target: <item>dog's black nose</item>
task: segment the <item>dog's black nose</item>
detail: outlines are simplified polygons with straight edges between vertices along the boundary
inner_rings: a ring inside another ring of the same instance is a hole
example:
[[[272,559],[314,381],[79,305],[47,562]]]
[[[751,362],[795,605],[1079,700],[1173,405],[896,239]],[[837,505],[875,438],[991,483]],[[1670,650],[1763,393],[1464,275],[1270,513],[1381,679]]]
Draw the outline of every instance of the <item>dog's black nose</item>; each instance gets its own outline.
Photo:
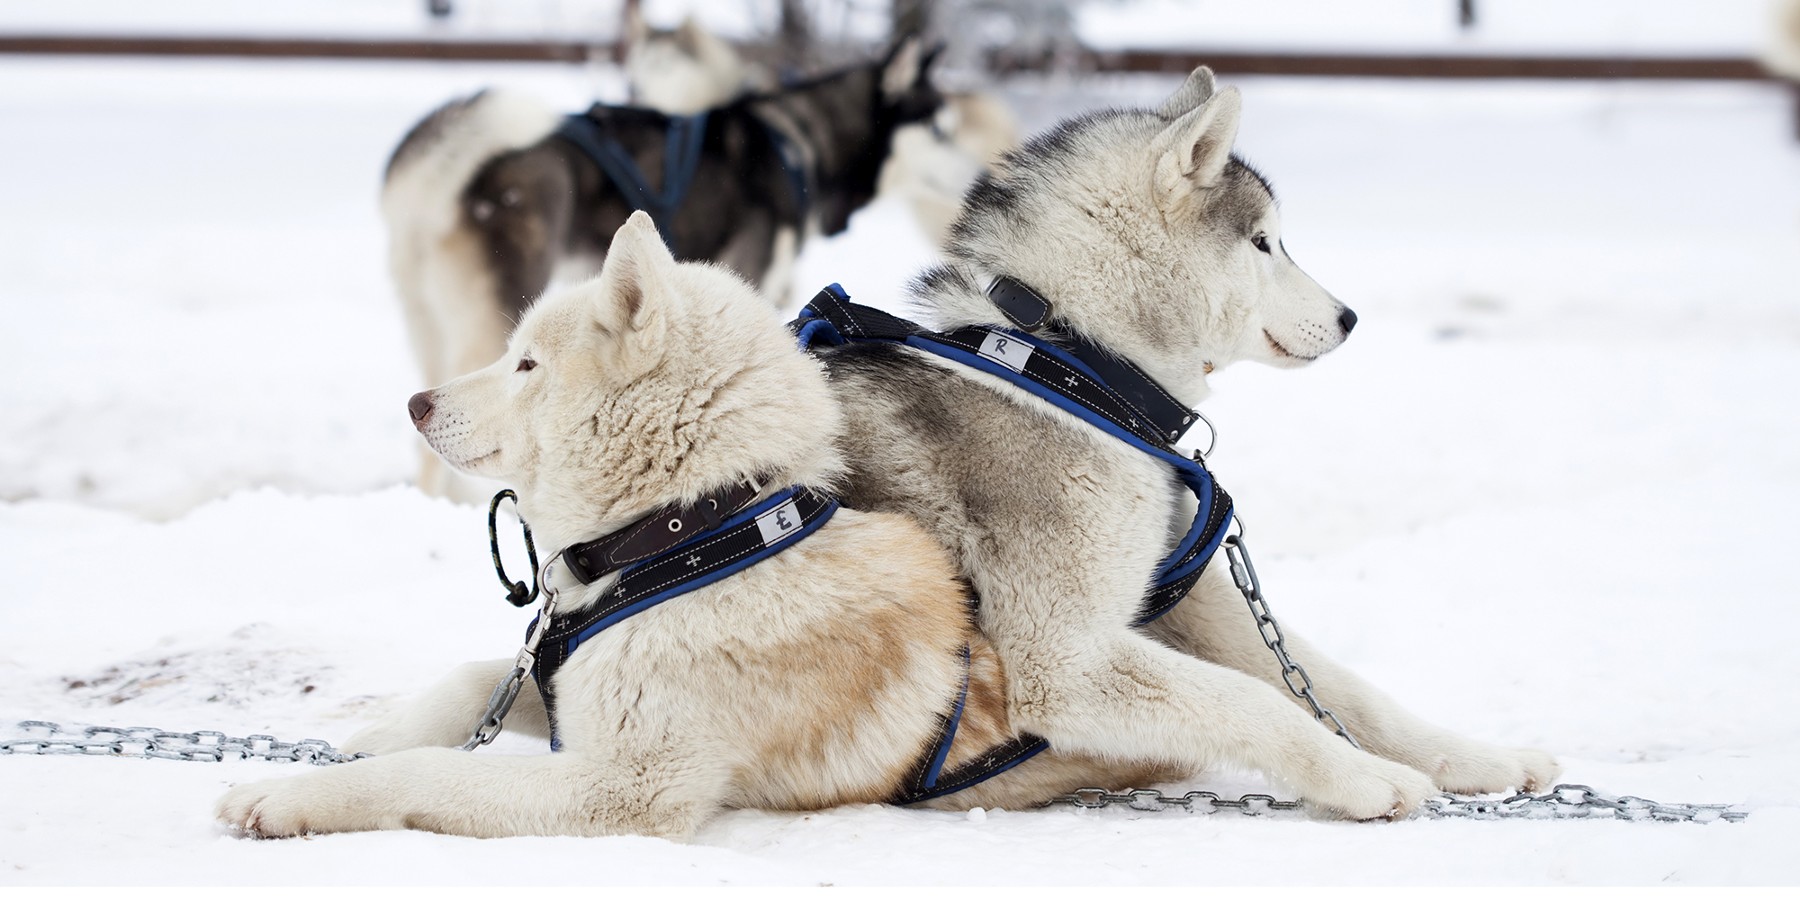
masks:
[[[1354,311],[1346,307],[1340,315],[1338,321],[1345,336],[1348,336],[1354,328],[1358,319]]]
[[[433,411],[433,405],[429,391],[423,391],[413,395],[409,400],[408,409],[412,420],[416,427],[423,428]]]

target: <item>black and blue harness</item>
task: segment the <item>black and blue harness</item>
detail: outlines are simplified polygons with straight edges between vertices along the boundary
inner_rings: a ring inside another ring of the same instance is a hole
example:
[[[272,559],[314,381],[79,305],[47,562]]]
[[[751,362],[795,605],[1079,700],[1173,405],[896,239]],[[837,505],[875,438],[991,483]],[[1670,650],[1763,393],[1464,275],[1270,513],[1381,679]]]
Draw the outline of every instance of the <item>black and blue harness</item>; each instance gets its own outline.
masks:
[[[558,749],[552,676],[584,643],[627,618],[736,573],[786,549],[827,522],[839,506],[836,500],[799,487],[788,487],[756,503],[761,486],[749,481],[714,493],[693,504],[662,509],[614,533],[564,549],[557,559],[582,586],[617,571],[618,579],[598,601],[571,614],[555,616],[546,624],[534,619],[529,628],[545,627],[531,670],[552,722],[552,748]]]
[[[674,225],[699,169],[709,118],[709,110],[686,116],[662,116],[646,110],[597,104],[587,112],[566,116],[555,134],[595,162],[632,209],[647,211],[672,254],[680,256]],[[621,113],[653,115],[666,119],[662,190],[654,190],[618,136],[616,116]],[[789,182],[801,222],[805,221],[809,197],[808,172],[799,149],[781,129],[758,117]]]
[[[1232,501],[1198,460],[1176,453],[1172,446],[1199,418],[1136,366],[1051,323],[1051,304],[1020,282],[1002,276],[991,285],[987,294],[1015,325],[1056,340],[998,327],[973,327],[937,333],[874,308],[851,303],[847,294],[835,283],[822,290],[791,325],[802,349],[862,342],[885,342],[910,346],[1002,378],[1169,465],[1198,502],[1197,513],[1185,537],[1159,566],[1134,624],[1143,626],[1164,614],[1185,597],[1223,541],[1232,516]],[[1049,747],[1043,738],[1026,734],[985,753],[944,777],[939,772],[955,733],[967,688],[966,647],[964,691],[944,725],[937,748],[895,798],[896,803],[913,803],[949,794],[996,775]]]
[[[1176,452],[1173,445],[1199,418],[1136,366],[1050,322],[1050,304],[1020,282],[1002,276],[987,293],[1015,325],[1035,332],[995,327],[971,327],[936,333],[872,307],[853,304],[837,283],[822,290],[792,324],[803,347],[861,342],[888,342],[913,347],[994,375],[1048,402],[1141,451],[1170,465],[1179,481],[1196,497],[1198,510],[1186,534],[1159,566],[1134,625],[1144,625],[1163,615],[1185,596],[1223,541],[1232,516],[1232,501],[1198,460]]]

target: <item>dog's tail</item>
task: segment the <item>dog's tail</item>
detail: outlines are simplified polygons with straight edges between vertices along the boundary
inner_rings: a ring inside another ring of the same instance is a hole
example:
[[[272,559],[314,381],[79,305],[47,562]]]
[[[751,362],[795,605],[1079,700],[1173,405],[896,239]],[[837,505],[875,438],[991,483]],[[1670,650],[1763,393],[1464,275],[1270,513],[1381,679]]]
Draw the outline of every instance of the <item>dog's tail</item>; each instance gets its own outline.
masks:
[[[557,128],[561,117],[546,105],[511,92],[490,90],[445,104],[416,125],[401,142],[388,162],[380,202],[389,235],[389,264],[425,384],[432,387],[486,364],[503,352],[510,321],[500,301],[496,270],[463,208],[469,186],[484,166],[500,155],[537,144]],[[467,501],[481,492],[426,451],[419,481],[427,493]]]
[[[388,162],[382,193],[382,209],[392,238],[399,238],[403,232],[410,236],[441,236],[451,231],[458,222],[462,193],[483,165],[498,155],[535,144],[556,130],[561,118],[556,111],[530,97],[503,90],[488,90],[442,105],[413,128],[400,143]]]

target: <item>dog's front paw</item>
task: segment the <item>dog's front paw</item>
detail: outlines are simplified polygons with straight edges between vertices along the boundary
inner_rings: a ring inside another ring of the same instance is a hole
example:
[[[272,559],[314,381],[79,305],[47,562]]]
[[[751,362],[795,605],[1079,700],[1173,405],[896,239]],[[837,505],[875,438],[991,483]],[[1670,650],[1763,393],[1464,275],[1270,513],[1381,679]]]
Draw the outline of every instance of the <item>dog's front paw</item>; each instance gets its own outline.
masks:
[[[1346,747],[1347,753],[1310,789],[1302,789],[1302,797],[1311,805],[1327,809],[1353,820],[1400,819],[1408,815],[1437,791],[1431,779],[1415,769]]]
[[[215,808],[215,818],[236,830],[254,837],[271,838],[367,829],[369,825],[356,821],[358,815],[354,805],[314,777],[302,776],[235,786],[220,798]]]
[[[1437,784],[1444,791],[1461,794],[1481,794],[1520,790],[1531,792],[1544,790],[1555,783],[1561,772],[1561,767],[1551,754],[1528,748],[1503,748],[1466,741],[1470,745],[1447,753],[1435,765],[1428,768]]]

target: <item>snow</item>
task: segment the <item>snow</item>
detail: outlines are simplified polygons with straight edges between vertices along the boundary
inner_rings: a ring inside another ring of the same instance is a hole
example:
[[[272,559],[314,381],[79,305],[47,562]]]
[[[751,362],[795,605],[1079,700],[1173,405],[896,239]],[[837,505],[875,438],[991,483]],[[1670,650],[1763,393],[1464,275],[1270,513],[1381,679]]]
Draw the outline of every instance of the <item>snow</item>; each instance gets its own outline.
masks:
[[[1786,93],[1763,85],[1461,84],[1246,78],[1242,150],[1276,181],[1296,258],[1362,317],[1350,342],[1307,370],[1227,369],[1204,410],[1222,433],[1212,467],[1239,503],[1273,608],[1280,618],[1430,718],[1485,740],[1545,747],[1561,756],[1568,781],[1670,801],[1743,803],[1753,814],[1743,825],[1411,821],[1386,825],[1063,808],[951,814],[866,806],[802,814],[732,811],[684,846],[646,838],[466,840],[413,832],[275,842],[236,840],[210,821],[211,803],[228,783],[287,774],[279,765],[13,757],[0,763],[0,884],[1791,884],[1800,878],[1800,722],[1791,709],[1800,572],[1790,564],[1800,495],[1800,429],[1787,386],[1800,379],[1800,162]],[[488,566],[483,512],[424,497],[407,484],[420,451],[402,409],[419,385],[386,275],[374,196],[385,154],[409,124],[445,97],[491,81],[521,85],[569,106],[619,90],[614,71],[555,66],[0,59],[0,113],[9,140],[0,233],[0,491],[0,727],[19,718],[340,739],[462,660],[510,656],[523,627]],[[806,248],[799,285],[841,281],[859,299],[890,305],[929,251],[901,208],[878,202],[840,238]],[[1160,100],[1169,78],[1016,82],[1006,94],[1033,128],[1089,106]],[[1287,793],[1248,773],[1222,772],[1173,788]],[[489,752],[543,752],[506,734]]]

